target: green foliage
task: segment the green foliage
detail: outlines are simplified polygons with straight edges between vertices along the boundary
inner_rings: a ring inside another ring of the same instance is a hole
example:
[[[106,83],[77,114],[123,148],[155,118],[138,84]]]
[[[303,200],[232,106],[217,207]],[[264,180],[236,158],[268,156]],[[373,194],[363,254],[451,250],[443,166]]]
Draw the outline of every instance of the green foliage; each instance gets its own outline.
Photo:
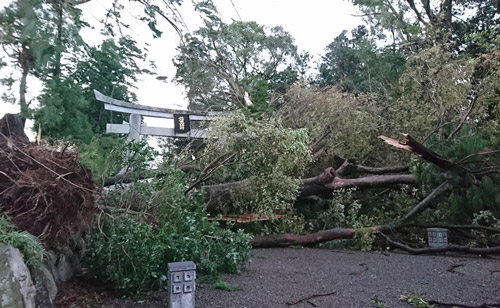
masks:
[[[357,230],[353,238],[355,241],[354,243],[358,246],[360,250],[365,251],[371,251],[372,249],[373,243],[376,237],[376,232],[370,228],[363,228],[365,229],[361,229]]]
[[[220,119],[210,127],[210,135],[216,138],[207,138],[206,145],[201,164],[208,165],[222,155],[235,154],[235,161],[225,168],[220,168],[216,175],[216,179],[226,182],[250,179],[252,184],[250,189],[244,189],[234,192],[232,199],[232,206],[239,213],[253,212],[271,214],[277,209],[289,209],[298,194],[299,184],[299,178],[303,173],[311,159],[307,129],[288,129],[283,127],[280,121],[271,119],[255,120],[246,116],[241,112],[236,112],[231,115]]]
[[[374,39],[369,37],[367,29],[362,25],[352,31],[350,39],[347,35],[347,31],[344,31],[338,36],[326,48],[326,54],[322,57],[322,61],[319,67],[319,75],[316,81],[318,85],[323,86],[340,84],[344,91],[353,92],[392,94],[396,90],[397,81],[404,69],[405,60],[402,54],[395,48],[377,48]]]
[[[496,217],[500,217],[500,195],[497,188],[500,181],[500,175],[496,172],[486,173],[479,179],[461,169],[445,171],[429,163],[415,160],[411,169],[416,176],[418,182],[429,191],[447,179],[453,184],[454,188],[446,201],[446,206],[448,213],[448,218],[455,222],[470,223],[474,213],[482,211],[491,211]],[[498,155],[494,153],[490,155],[483,154],[486,149],[499,148],[498,135],[469,127],[465,129],[454,139],[447,141],[437,141],[433,139],[429,142],[431,149],[450,160],[459,162],[467,169],[473,171],[483,169],[487,171],[497,164]]]
[[[467,36],[480,32],[494,25],[498,25],[497,7],[498,3],[494,0],[477,1],[473,0],[441,2],[437,1],[378,0],[351,0],[363,13],[364,19],[370,27],[371,32],[375,33],[380,39],[385,39],[399,45],[404,49],[413,50],[418,50],[446,42],[451,42],[458,53],[476,54],[482,50],[476,44],[465,44]]]
[[[129,102],[137,102],[137,96],[130,90],[136,87],[133,83],[137,82],[137,75],[142,73],[151,74],[150,70],[140,69],[138,62],[145,60],[145,55],[144,51],[137,47],[137,43],[132,39],[128,37],[122,37],[116,41],[109,39],[102,42],[100,46],[96,47],[90,47],[85,55],[81,55],[83,59],[78,58],[74,59],[76,64],[75,70],[73,76],[81,86],[85,98],[88,102],[87,114],[88,120],[91,123],[94,133],[105,133],[106,123],[122,123],[123,119],[127,121],[127,117],[119,113],[112,114],[104,109],[104,103],[95,99],[94,90],[113,97],[113,98]]]
[[[408,59],[407,68],[400,79],[400,91],[402,95],[389,110],[395,117],[392,122],[396,124],[397,131],[409,132],[416,140],[422,140],[432,134],[437,134],[437,140],[450,139],[450,135],[462,121],[466,126],[481,127],[489,131],[496,131],[498,127],[498,98],[494,93],[498,93],[498,83],[500,75],[498,67],[499,59],[495,53],[475,58],[456,57],[455,53],[449,50],[449,46],[441,45],[420,51]]]
[[[358,213],[361,208],[361,205],[358,200],[354,199],[353,195],[354,189],[342,189],[338,191],[334,191],[332,200],[328,208],[320,213],[317,219],[317,223],[320,229],[328,229],[336,227],[353,227],[354,224],[357,224]]]
[[[297,84],[292,87],[283,98],[281,105],[276,111],[274,116],[280,119],[285,127],[294,128],[307,128],[310,138],[315,159],[315,166],[319,169],[310,169],[311,175],[316,175],[324,170],[326,166],[337,166],[333,156],[340,157],[339,165],[346,159],[361,161],[367,165],[390,165],[406,161],[408,157],[387,147],[382,146],[378,136],[394,131],[394,122],[395,114],[391,112],[390,108],[383,98],[374,94],[361,94],[357,95],[346,93],[337,87],[321,88],[303,84]]]
[[[495,228],[500,230],[500,217],[496,217],[491,211],[487,210],[485,211],[481,211],[473,214],[472,225],[485,226]],[[490,246],[492,241],[498,241],[500,238],[500,234],[490,234],[489,232],[479,229],[471,231],[471,233],[474,237],[474,239],[469,245],[473,247],[484,247]]]
[[[27,265],[36,267],[42,265],[44,254],[44,249],[40,241],[34,236],[25,231],[20,231],[16,230],[14,226],[10,222],[9,216],[4,215],[0,215],[0,243],[12,245],[14,247],[20,250],[24,257],[24,260]]]
[[[88,143],[91,140],[93,132],[87,116],[88,101],[83,97],[82,89],[73,78],[67,78],[63,80],[56,79],[48,82],[40,98],[40,108],[34,113],[35,123],[35,127],[41,126],[43,135],[53,137],[59,139],[66,139],[81,140]]]
[[[381,300],[380,300],[376,297],[370,300],[370,304],[374,305],[374,307],[381,308],[387,308],[387,304],[386,304]]]
[[[17,69],[20,74],[19,87],[19,94],[20,115],[23,120],[30,116],[30,112],[29,108],[30,104],[26,99],[25,95],[27,91],[27,78],[28,74],[37,72],[47,64],[54,51],[53,47],[50,43],[50,38],[49,34],[52,27],[47,20],[47,14],[42,5],[42,1],[38,0],[17,0],[4,7],[0,12],[0,44],[10,60],[10,64]],[[15,82],[19,80],[11,73],[0,78],[2,84],[8,86],[10,92]],[[13,94],[2,93],[3,100],[13,103],[17,101]]]
[[[500,229],[500,218],[495,217],[491,211],[479,211],[479,213],[475,213],[473,214],[474,218],[472,222],[475,225],[481,225],[490,226],[494,228]]]
[[[94,181],[98,183],[102,183],[109,178],[117,174],[123,165],[124,158],[120,154],[124,151],[120,151],[124,146],[124,140],[118,137],[107,135],[94,135],[88,144],[84,143],[80,144],[78,149],[79,153],[79,162],[81,163],[91,170]]]
[[[229,230],[221,229],[216,222],[209,221],[201,192],[186,196],[186,174],[180,171],[168,168],[162,169],[163,177],[149,181],[136,181],[125,191],[116,189],[109,192],[107,197],[103,200],[106,213],[103,213],[87,238],[88,252],[85,261],[92,277],[108,283],[117,289],[127,293],[134,293],[157,288],[165,282],[168,262],[193,260],[201,273],[212,275],[222,271],[238,272],[250,258],[249,235],[241,231],[235,233]],[[139,174],[150,166],[155,156],[141,145],[136,145],[135,154],[130,155],[129,163],[135,173]]]
[[[376,219],[366,214],[362,214],[362,205],[354,196],[355,189],[342,189],[334,192],[332,200],[328,208],[319,213],[318,217],[314,221],[318,228],[324,230],[338,227],[353,228],[359,228],[354,237],[354,241],[350,243],[351,247],[365,251],[370,251],[375,237],[374,231],[370,228],[362,229],[376,224]]]

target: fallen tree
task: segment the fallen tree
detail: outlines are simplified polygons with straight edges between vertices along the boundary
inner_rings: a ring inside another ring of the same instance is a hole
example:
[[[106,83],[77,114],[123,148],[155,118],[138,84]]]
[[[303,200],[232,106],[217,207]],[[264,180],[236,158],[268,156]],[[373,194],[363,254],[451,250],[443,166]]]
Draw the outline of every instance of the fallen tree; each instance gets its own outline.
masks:
[[[254,248],[287,247],[295,245],[310,246],[337,239],[351,239],[359,232],[375,232],[381,234],[389,244],[415,254],[431,252],[459,251],[464,252],[486,254],[500,254],[500,247],[477,248],[455,245],[449,245],[440,249],[428,248],[413,248],[390,239],[383,233],[411,226],[411,221],[431,205],[435,199],[444,193],[450,191],[453,187],[449,181],[445,180],[442,184],[437,187],[425,198],[407,213],[403,218],[384,225],[380,225],[364,228],[336,228],[305,235],[285,234],[257,236],[251,239],[251,243]],[[402,142],[383,136],[379,137],[387,143],[414,154],[427,161],[445,170],[455,170],[459,173],[472,177],[475,181],[488,174],[498,171],[498,166],[492,166],[472,170],[464,166],[462,162],[476,155],[470,155],[457,162],[450,161],[433,152],[415,140],[409,134],[404,134],[406,141]],[[335,173],[329,168],[323,174],[308,181],[315,184],[313,191],[318,194],[323,188],[333,189],[354,183],[362,185],[356,187],[376,187],[381,184],[398,184],[394,179],[404,179],[408,181],[403,183],[408,184],[410,180],[415,178],[405,175],[397,176],[391,175],[386,178],[380,178],[376,181],[371,180],[371,176],[353,180],[345,181],[336,177],[340,168]],[[455,229],[470,229],[475,227],[481,229],[481,226],[467,226],[451,225]],[[499,151],[490,151],[478,153],[477,155],[487,155]],[[500,231],[493,228],[486,228],[495,233]],[[379,179],[392,179],[392,182],[388,180]]]
[[[364,228],[338,228],[330,229],[306,235],[285,234],[257,236],[251,239],[251,243],[254,248],[287,247],[296,245],[307,246],[311,246],[337,239],[352,239],[356,233],[365,232],[385,232],[404,227],[407,222],[410,221],[419,213],[430,206],[435,199],[452,187],[446,182],[437,188],[430,194],[420,202],[404,217],[400,220],[388,224],[375,226]]]
[[[365,189],[374,188],[393,187],[397,185],[410,185],[415,184],[415,177],[411,174],[393,174],[399,172],[407,172],[409,168],[403,166],[383,168],[374,168],[352,164],[347,161],[337,169],[330,167],[326,169],[318,176],[302,179],[300,188],[299,197],[303,197],[317,195],[330,194],[335,190],[349,188]],[[254,188],[253,182],[256,178],[250,178],[238,182],[226,183],[204,186],[206,194],[207,206],[207,210],[211,213],[215,213],[222,212],[225,206],[229,205],[235,192],[239,192],[246,191],[250,194]],[[351,178],[345,177],[360,174],[362,175],[356,178]]]

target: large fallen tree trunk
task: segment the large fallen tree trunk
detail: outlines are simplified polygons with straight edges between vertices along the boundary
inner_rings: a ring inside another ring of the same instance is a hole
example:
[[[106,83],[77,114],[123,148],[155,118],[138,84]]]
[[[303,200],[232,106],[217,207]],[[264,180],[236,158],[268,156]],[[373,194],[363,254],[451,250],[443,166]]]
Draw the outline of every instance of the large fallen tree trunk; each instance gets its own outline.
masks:
[[[271,248],[278,247],[303,246],[307,247],[338,239],[352,239],[356,233],[362,231],[374,231],[386,230],[388,226],[374,226],[374,227],[358,229],[352,228],[335,228],[305,235],[285,234],[271,235],[257,236],[251,239],[250,242],[253,248]]]
[[[406,172],[408,167],[375,168],[353,165],[346,163],[336,170],[331,167],[327,168],[322,174],[314,177],[303,179],[299,195],[299,197],[303,197],[315,195],[331,194],[335,190],[349,188],[365,189],[383,187],[394,187],[394,185],[411,184],[415,184],[415,177],[411,174],[385,174],[391,172]],[[221,212],[223,207],[230,202],[235,192],[241,193],[244,192],[250,193],[254,188],[253,182],[256,178],[249,178],[242,181],[204,186],[206,194],[207,206],[207,210],[212,213]],[[351,172],[374,173],[379,175],[366,175],[356,178],[348,178],[340,176],[340,174],[347,174],[346,170],[348,165]]]
[[[398,184],[415,184],[415,179],[413,174],[388,174],[364,176],[357,178],[347,178],[341,177],[335,169],[331,167],[329,167],[319,176],[303,179],[300,194],[299,196],[322,195],[320,194],[330,193],[335,190],[349,188],[365,189],[383,187],[392,187]]]

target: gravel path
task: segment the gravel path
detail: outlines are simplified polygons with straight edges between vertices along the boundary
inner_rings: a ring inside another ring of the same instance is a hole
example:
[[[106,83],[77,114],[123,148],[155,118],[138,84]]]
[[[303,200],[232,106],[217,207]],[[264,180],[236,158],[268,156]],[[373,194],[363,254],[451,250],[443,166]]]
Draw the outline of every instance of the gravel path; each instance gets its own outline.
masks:
[[[417,256],[400,253],[392,253],[386,254],[309,248],[291,249],[266,249],[254,250],[254,257],[247,270],[238,275],[223,276],[225,281],[240,288],[233,292],[218,290],[211,286],[200,286],[197,291],[196,306],[200,308],[235,307],[243,308],[288,307],[377,307],[373,300],[377,298],[381,307],[412,307],[400,300],[401,295],[419,293],[424,299],[475,306],[485,303],[500,303],[500,259],[465,256]],[[315,298],[292,305],[286,305],[314,295],[326,294],[334,292],[334,294]]]
[[[473,307],[485,303],[500,304],[500,257],[485,258],[461,255],[417,256],[392,252],[385,254],[374,252],[367,253],[363,252],[313,248],[290,248],[288,249],[255,249],[252,261],[240,275],[224,275],[223,280],[240,289],[232,292],[215,289],[213,285],[202,284],[197,287],[196,308],[271,308],[282,307],[300,308],[309,307],[338,308],[361,307],[379,308],[412,307],[399,299],[403,295],[419,293],[423,299],[466,305]],[[58,298],[56,307],[61,308],[87,307],[140,308],[154,308],[167,307],[168,299],[166,290],[144,296],[128,298],[118,297],[101,288],[76,280],[59,286]],[[302,300],[312,296],[329,294],[330,295],[313,297],[308,300]]]

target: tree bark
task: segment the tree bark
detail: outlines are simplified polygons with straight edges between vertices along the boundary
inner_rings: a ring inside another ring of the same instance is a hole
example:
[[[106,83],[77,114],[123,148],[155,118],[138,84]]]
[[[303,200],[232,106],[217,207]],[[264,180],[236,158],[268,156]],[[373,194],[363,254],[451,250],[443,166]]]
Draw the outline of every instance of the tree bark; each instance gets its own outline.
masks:
[[[307,247],[316,245],[320,243],[331,241],[337,239],[349,239],[353,238],[357,230],[353,228],[336,228],[322,231],[305,235],[285,234],[271,235],[257,236],[251,239],[250,242],[253,248],[265,248],[288,247],[298,245]],[[370,229],[377,232],[380,226],[376,227],[368,228],[365,229]]]
[[[339,189],[346,188],[352,188],[365,189],[383,187],[392,187],[396,184],[415,184],[415,177],[411,174],[390,174],[369,176],[365,176],[357,178],[346,178],[340,177],[336,171],[331,167],[328,167],[321,175],[314,177],[303,179],[301,191],[299,196],[301,197],[313,195],[319,195],[332,192]]]
[[[453,162],[444,158],[438,154],[430,150],[423,145],[418,142],[414,139],[408,134],[402,134],[406,140],[405,142],[401,142],[397,140],[384,136],[379,136],[379,138],[383,140],[388,144],[395,147],[411,153],[416,155],[428,162],[432,163],[441,168],[445,170],[449,170],[455,167],[461,167]]]
[[[23,128],[24,128],[26,120],[29,114],[29,104],[26,99],[27,87],[27,79],[29,72],[31,68],[32,60],[32,56],[29,47],[23,42],[22,47],[22,51],[19,57],[19,63],[21,67],[22,72],[19,89],[20,109],[20,118],[22,122]]]
[[[340,177],[332,167],[328,167],[322,174],[310,178],[302,179],[302,185],[300,190],[299,197],[315,195],[330,194],[335,190],[346,188],[369,189],[369,188],[390,187],[400,184],[415,184],[415,177],[411,174],[388,174],[369,176],[364,176],[357,178],[346,178]],[[221,212],[230,202],[231,198],[235,192],[251,192],[254,188],[252,183],[255,178],[249,178],[242,181],[204,186],[206,194],[207,206],[207,210],[212,213],[216,213]],[[379,168],[377,172],[382,171]]]

